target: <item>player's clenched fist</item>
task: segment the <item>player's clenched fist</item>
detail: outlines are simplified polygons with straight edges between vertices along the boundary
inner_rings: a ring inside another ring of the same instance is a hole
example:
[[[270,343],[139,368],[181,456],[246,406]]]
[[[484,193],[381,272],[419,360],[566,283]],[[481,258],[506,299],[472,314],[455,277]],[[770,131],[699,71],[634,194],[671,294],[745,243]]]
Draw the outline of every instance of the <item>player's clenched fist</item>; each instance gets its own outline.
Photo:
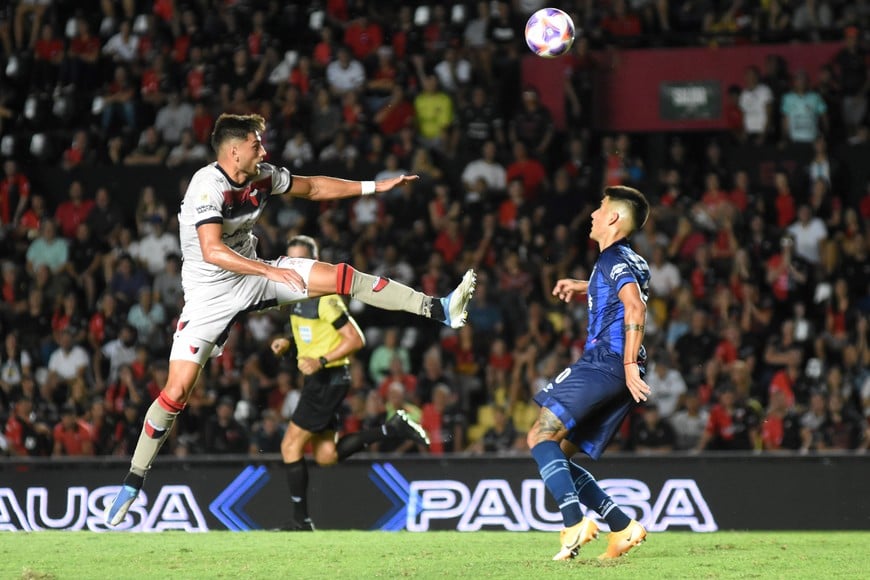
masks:
[[[271,345],[271,349],[273,353],[277,356],[282,356],[289,350],[290,346],[290,341],[285,338],[277,338],[272,341]]]

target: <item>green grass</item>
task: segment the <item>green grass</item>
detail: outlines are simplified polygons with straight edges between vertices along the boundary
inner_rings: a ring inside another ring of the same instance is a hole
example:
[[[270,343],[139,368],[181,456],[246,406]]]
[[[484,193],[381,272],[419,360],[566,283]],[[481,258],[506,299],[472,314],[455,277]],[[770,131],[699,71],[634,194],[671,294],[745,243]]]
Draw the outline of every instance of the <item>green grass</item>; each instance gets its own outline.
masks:
[[[0,533],[0,579],[230,578],[294,578],[342,580],[349,578],[566,578],[710,578],[866,578],[866,550],[870,532],[723,532],[704,534],[672,532],[649,535],[647,542],[617,561],[599,563],[595,558],[605,548],[605,537],[585,547],[578,558],[568,563],[549,560],[558,548],[558,533],[460,532],[397,533],[350,531],[320,531],[315,533],[213,532],[198,534],[171,532],[153,534],[68,532]]]

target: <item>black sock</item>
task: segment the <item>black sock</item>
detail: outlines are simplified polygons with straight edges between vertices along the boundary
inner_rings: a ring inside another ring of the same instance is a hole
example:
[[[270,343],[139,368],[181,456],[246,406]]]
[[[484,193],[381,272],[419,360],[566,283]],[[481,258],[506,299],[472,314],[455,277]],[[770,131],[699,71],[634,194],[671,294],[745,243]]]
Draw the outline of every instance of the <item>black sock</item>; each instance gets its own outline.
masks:
[[[383,426],[380,427],[346,435],[341,438],[337,443],[336,448],[338,456],[338,460],[341,461],[361,450],[371,443],[382,441],[391,437],[393,434],[388,434],[387,429]]]
[[[436,321],[443,322],[446,320],[446,317],[443,306],[439,298],[433,298],[431,302],[430,307],[431,319]]]
[[[306,460],[303,458],[295,462],[285,464],[287,480],[291,498],[291,502],[293,517],[296,522],[300,523],[309,518],[307,504],[308,473]]]
[[[128,473],[124,480],[123,484],[137,489],[141,489],[144,483],[144,477],[136,474],[132,472],[128,472]]]

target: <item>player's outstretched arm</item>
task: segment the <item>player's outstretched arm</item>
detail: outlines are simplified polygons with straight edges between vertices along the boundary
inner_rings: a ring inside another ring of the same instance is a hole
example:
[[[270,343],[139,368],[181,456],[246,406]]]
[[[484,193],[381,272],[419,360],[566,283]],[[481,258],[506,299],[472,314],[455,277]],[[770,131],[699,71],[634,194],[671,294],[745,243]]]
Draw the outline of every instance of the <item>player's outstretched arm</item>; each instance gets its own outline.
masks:
[[[570,302],[575,294],[582,294],[587,292],[588,288],[588,281],[572,279],[559,279],[556,283],[552,291],[552,295],[565,302]]]
[[[275,267],[263,262],[247,258],[234,251],[222,242],[222,231],[221,224],[215,223],[208,223],[199,225],[197,230],[200,246],[204,261],[231,272],[244,275],[257,275],[265,277],[277,283],[286,284],[295,290],[300,291],[305,288],[304,280],[295,270]]]
[[[293,183],[289,191],[292,196],[304,198],[315,201],[322,201],[352,197],[388,191],[399,185],[419,179],[418,175],[402,175],[392,178],[376,181],[354,181],[326,176],[305,176],[293,175]]]

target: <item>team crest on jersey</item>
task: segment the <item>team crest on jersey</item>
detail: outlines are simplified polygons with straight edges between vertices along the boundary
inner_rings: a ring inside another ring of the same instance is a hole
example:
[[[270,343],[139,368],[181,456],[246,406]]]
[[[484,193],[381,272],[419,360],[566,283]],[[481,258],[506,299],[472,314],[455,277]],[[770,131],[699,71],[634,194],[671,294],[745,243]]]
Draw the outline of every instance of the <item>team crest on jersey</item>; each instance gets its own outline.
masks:
[[[158,439],[162,437],[166,430],[166,429],[158,426],[153,423],[152,420],[148,419],[145,422],[144,429],[148,437],[154,439]]]
[[[615,280],[627,270],[628,270],[628,265],[624,263],[617,263],[612,269],[610,273],[611,279]]]
[[[189,321],[179,321],[177,325],[177,330],[180,331],[184,329],[187,326],[188,322]]]
[[[192,354],[197,354],[200,349],[200,347],[195,347],[197,346],[190,345],[189,348]]]
[[[385,288],[389,284],[389,279],[381,277],[379,277],[373,282],[372,289],[375,292],[379,292]]]

